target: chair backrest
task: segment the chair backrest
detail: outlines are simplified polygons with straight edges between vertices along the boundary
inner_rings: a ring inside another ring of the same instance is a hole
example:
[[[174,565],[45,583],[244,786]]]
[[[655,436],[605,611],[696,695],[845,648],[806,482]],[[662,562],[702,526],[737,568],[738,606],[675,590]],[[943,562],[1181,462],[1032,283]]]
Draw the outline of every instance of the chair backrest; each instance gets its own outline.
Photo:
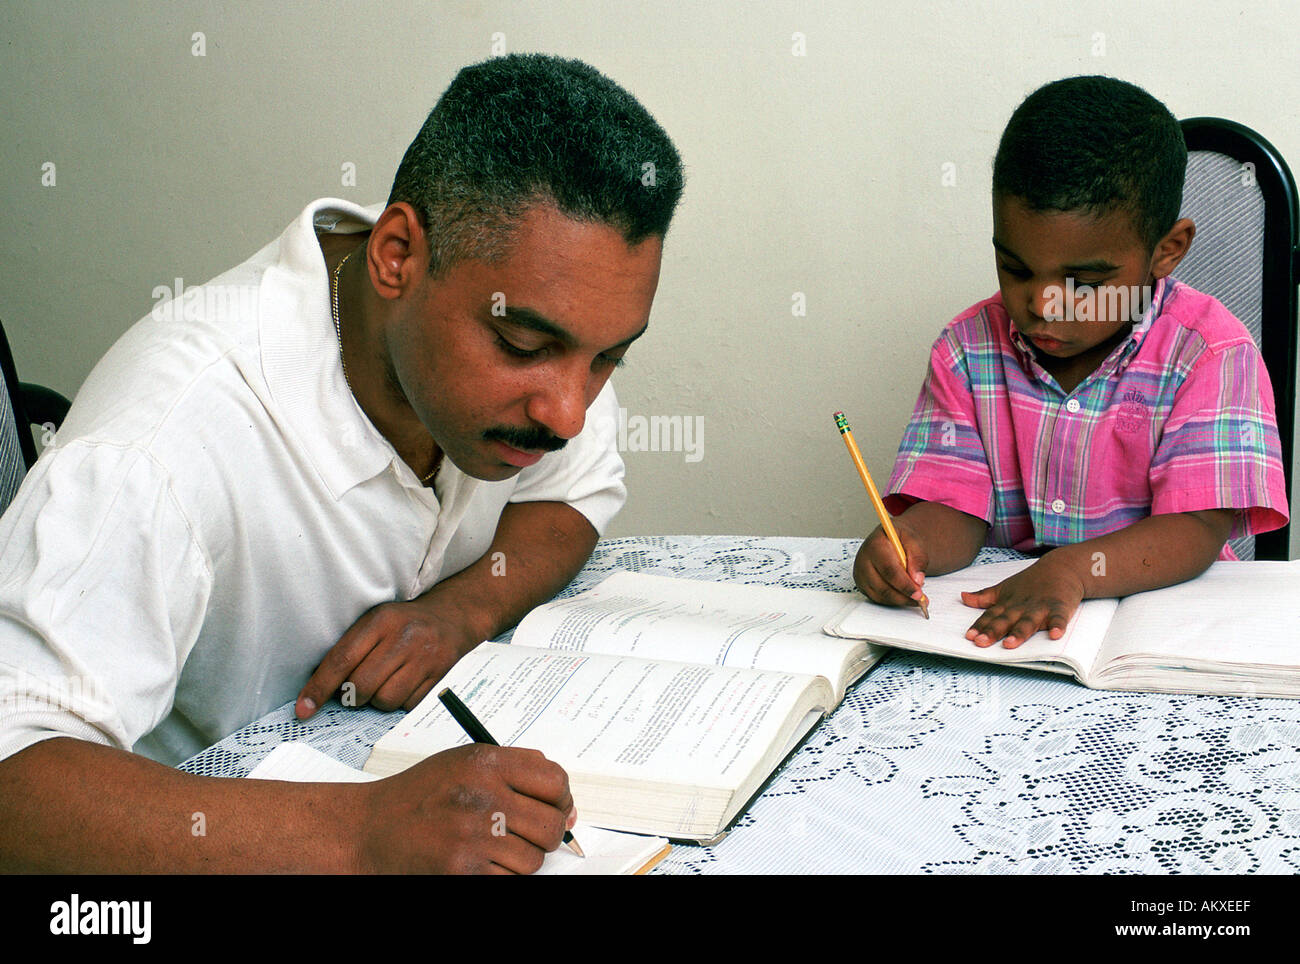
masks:
[[[1271,144],[1252,130],[1226,119],[1199,117],[1181,121],[1189,153],[1181,216],[1193,219],[1197,229],[1192,249],[1173,274],[1180,280],[1217,298],[1247,326],[1259,347],[1273,386],[1288,496],[1291,500],[1297,368],[1297,194],[1295,182],[1284,160]],[[1289,558],[1290,525],[1280,530],[1232,542],[1240,558],[1281,559]]]
[[[7,508],[16,493],[25,473],[36,457],[30,426],[23,411],[20,388],[9,345],[0,325],[0,367],[3,371],[4,391],[0,393],[0,512]]]

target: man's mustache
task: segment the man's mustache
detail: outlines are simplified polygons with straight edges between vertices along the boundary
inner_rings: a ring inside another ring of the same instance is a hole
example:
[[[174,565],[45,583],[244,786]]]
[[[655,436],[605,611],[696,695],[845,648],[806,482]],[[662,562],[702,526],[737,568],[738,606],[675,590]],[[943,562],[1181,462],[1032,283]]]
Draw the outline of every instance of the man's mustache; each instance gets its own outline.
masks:
[[[517,449],[528,451],[543,451],[550,452],[559,450],[567,444],[567,440],[559,437],[543,429],[537,428],[518,428],[501,426],[490,428],[483,432],[483,438],[488,441],[498,441]]]

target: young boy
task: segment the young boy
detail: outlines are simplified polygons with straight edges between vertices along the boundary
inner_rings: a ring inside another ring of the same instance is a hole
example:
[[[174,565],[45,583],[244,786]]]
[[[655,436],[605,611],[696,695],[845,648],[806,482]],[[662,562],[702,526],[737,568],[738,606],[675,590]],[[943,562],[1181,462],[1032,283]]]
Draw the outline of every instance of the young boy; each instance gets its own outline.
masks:
[[[908,559],[905,569],[878,527],[859,549],[853,574],[860,589],[875,602],[905,606],[921,599],[924,577],[968,566],[984,543],[1044,554],[1030,567],[995,586],[962,595],[964,604],[984,611],[965,634],[975,645],[1014,648],[1041,629],[1058,639],[1083,598],[1122,596],[1193,579],[1218,558],[1234,558],[1225,540],[1282,527],[1288,514],[1271,384],[1250,333],[1219,302],[1168,277],[1189,250],[1196,228],[1179,214],[1187,155],[1179,124],[1163,105],[1132,84],[1105,77],[1076,77],[1049,84],[1030,95],[1014,113],[1000,141],[993,172],[994,241],[1000,293],[958,315],[933,345],[930,368],[900,448],[886,499]]]

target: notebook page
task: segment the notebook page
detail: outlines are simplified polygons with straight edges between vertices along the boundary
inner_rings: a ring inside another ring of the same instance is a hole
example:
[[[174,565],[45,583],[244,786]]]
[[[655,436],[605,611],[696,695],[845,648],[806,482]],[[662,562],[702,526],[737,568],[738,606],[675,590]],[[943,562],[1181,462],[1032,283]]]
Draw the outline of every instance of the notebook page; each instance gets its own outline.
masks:
[[[353,768],[304,743],[296,742],[279,744],[248,774],[248,778],[278,780],[292,782],[369,782],[380,778]]]
[[[1010,561],[970,567],[950,574],[927,578],[924,589],[929,599],[930,620],[925,620],[915,608],[901,608],[878,605],[862,598],[844,610],[825,628],[830,633],[873,640],[910,649],[1001,663],[1031,663],[1066,659],[1084,677],[1092,666],[1116,606],[1115,600],[1087,600],[1077,609],[1061,639],[1053,640],[1042,630],[1012,650],[997,644],[982,649],[964,637],[966,632],[979,617],[981,610],[964,605],[959,594],[963,591],[976,591],[996,584],[1034,563],[1032,559]]]
[[[657,855],[666,854],[667,838],[637,835],[593,827],[579,822],[573,829],[573,834],[586,855],[580,858],[565,846],[547,855],[537,875],[597,875],[630,874],[640,870]]]
[[[1300,562],[1260,562],[1219,561],[1194,580],[1160,590],[1133,595],[1123,600],[1114,618],[1102,655],[1106,661],[1139,655],[1150,656],[1173,666],[1214,662],[1300,667]]]

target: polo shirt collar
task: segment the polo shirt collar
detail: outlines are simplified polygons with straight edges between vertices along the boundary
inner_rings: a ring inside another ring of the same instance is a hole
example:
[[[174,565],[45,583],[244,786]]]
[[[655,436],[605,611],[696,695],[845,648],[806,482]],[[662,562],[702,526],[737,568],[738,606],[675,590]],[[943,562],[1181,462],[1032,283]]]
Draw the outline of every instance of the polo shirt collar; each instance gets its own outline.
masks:
[[[318,228],[335,233],[360,233],[372,227],[384,206],[363,207],[345,200],[325,198],[313,202],[283,231],[259,292],[259,329],[263,374],[280,414],[336,500],[352,488],[392,468],[400,481],[430,494],[361,410],[345,380],[330,304],[330,282],[316,234]],[[445,473],[459,471],[445,462],[438,481],[443,484]]]

